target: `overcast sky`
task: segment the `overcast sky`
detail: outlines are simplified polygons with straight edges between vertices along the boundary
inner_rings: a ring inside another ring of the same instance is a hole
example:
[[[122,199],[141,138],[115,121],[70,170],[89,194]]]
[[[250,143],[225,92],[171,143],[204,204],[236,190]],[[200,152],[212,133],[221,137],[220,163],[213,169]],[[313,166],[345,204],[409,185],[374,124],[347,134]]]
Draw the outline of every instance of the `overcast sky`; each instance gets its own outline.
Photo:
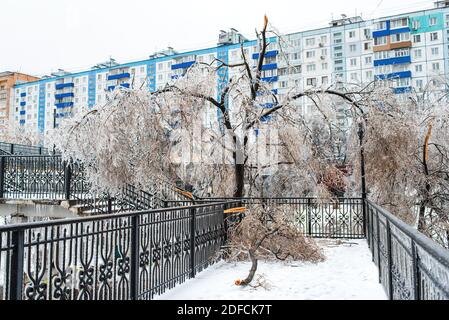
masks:
[[[330,21],[332,16],[337,18],[343,13],[353,16],[356,12],[366,19],[397,13],[429,8],[433,6],[433,0],[346,0],[342,1],[330,0],[231,0],[216,1],[194,0],[0,0],[0,70],[18,71],[35,75],[47,74],[60,68],[72,71],[86,69],[99,62],[106,60],[111,56],[120,62],[145,59],[153,52],[171,46],[180,51],[210,47],[216,45],[219,29],[235,28],[252,40],[254,37],[254,29],[262,24],[264,13],[268,15],[270,21],[280,32],[285,33],[326,26]]]

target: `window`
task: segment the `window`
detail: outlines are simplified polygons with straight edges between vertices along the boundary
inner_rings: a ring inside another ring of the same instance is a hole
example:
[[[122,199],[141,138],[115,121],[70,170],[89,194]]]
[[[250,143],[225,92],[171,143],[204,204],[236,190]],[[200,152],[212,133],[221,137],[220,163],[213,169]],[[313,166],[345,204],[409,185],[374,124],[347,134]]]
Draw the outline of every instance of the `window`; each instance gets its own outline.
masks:
[[[413,42],[416,43],[420,43],[421,41],[421,35],[414,35],[413,38]]]
[[[430,33],[430,41],[434,41],[438,40],[438,33],[436,32],[432,32],[434,33]]]
[[[316,78],[308,78],[307,81],[307,85],[310,86],[316,86]]]
[[[366,71],[365,76],[366,74],[366,78],[367,80],[371,80],[373,77],[372,71]]]
[[[329,81],[328,76],[323,76],[322,79],[322,84],[324,85],[328,84]]]
[[[410,33],[401,33],[397,34],[391,35],[391,42],[393,43],[398,42],[409,41],[410,39]]]
[[[408,56],[410,55],[410,51],[409,48],[405,48],[403,49],[399,49],[394,51],[394,56],[397,57],[401,57]]]
[[[371,42],[368,42],[364,43],[364,50],[367,51],[371,50]]]
[[[327,56],[328,52],[328,50],[326,49],[322,49],[321,52],[322,57],[323,56]]]
[[[288,74],[287,69],[288,68],[281,68],[279,69],[278,70],[278,76],[284,76]]]
[[[292,56],[292,60],[296,60],[300,59],[300,53],[296,52],[297,53],[293,53]]]
[[[97,80],[102,80],[102,75],[100,74],[97,75]]]
[[[432,70],[435,71],[439,71],[440,69],[440,64],[438,63],[432,63]]]
[[[163,70],[164,68],[163,63],[159,63],[158,66],[157,70],[158,69],[159,70]]]
[[[315,38],[309,38],[307,39],[306,40],[306,44],[307,46],[311,46],[315,45]]]
[[[378,22],[376,25],[376,30],[385,30],[386,28],[386,21],[380,21],[382,22]]]
[[[431,48],[431,53],[433,56],[437,56],[439,53],[439,49],[438,47],[435,47]]]
[[[407,27],[408,25],[408,18],[403,18],[399,19],[396,19],[391,21],[391,27],[392,29],[396,28],[400,28]]]
[[[316,65],[314,64],[311,64],[307,65],[307,70],[308,72],[312,72],[316,70]]]
[[[423,69],[422,65],[416,65],[415,68],[416,72],[422,72]]]
[[[414,52],[414,57],[417,58],[421,58],[422,56],[422,50],[420,49],[416,49]]]
[[[328,63],[322,63],[322,70],[327,70],[328,68]]]
[[[307,51],[306,54],[306,58],[311,58],[315,57],[315,51]]]
[[[323,44],[327,43],[327,36],[321,36],[320,42]]]
[[[350,31],[349,33],[349,37],[350,39],[355,38],[355,35],[356,37],[355,31]]]
[[[350,52],[355,52],[357,50],[357,46],[354,44],[353,44],[349,46]]]
[[[416,87],[420,89],[424,88],[423,87],[423,80],[416,80]]]
[[[386,59],[390,58],[390,52],[388,51],[382,51],[378,52],[375,52],[375,59],[378,60]]]
[[[374,39],[374,45],[378,46],[379,45],[383,45],[387,44],[387,37],[385,36],[381,37],[378,37]]]
[[[351,73],[350,76],[351,80],[356,81],[358,80],[358,74],[356,73]]]
[[[350,66],[357,66],[357,59],[356,58],[352,58],[351,60],[350,58]]]
[[[432,17],[430,18],[429,19],[429,26],[433,26],[437,25],[437,19],[436,17]]]
[[[145,67],[141,66],[143,67],[140,67],[140,73],[144,73],[145,71]]]
[[[412,24],[414,30],[415,29],[419,29],[420,27],[420,21],[418,20],[414,20]]]
[[[369,57],[365,57],[365,64],[369,65],[372,64],[372,58],[370,55]]]
[[[286,88],[287,86],[287,81],[280,81],[279,83],[279,87],[282,88]]]

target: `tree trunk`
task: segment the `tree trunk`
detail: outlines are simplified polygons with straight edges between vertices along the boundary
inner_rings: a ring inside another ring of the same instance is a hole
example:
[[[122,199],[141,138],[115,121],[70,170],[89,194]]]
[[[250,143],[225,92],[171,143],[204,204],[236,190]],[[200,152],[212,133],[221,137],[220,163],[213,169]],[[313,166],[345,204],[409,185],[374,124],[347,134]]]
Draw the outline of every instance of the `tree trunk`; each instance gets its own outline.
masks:
[[[425,233],[426,228],[425,213],[426,208],[424,203],[423,201],[420,205],[419,211],[418,224],[418,231]]]
[[[249,273],[248,277],[244,280],[243,279],[242,285],[248,285],[253,281],[255,274],[257,270],[258,265],[258,261],[256,257],[255,256],[255,250],[251,250],[250,249],[249,254],[252,264],[252,266]]]
[[[235,177],[236,189],[234,194],[234,198],[242,198],[244,195],[244,164],[237,164],[239,163],[235,164]]]

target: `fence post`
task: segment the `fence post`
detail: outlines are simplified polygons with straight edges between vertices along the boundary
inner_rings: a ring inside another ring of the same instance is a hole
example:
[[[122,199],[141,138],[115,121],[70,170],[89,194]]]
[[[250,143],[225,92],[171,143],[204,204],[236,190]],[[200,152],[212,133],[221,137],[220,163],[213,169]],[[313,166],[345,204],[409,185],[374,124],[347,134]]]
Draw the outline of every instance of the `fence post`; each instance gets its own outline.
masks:
[[[23,280],[24,251],[24,230],[17,230],[12,232],[12,243],[11,266],[11,271],[10,277],[9,284],[10,300],[22,300]]]
[[[379,213],[377,209],[376,211],[377,229],[377,258],[379,274],[379,283],[382,283],[381,263],[380,258],[380,230]]]
[[[111,214],[112,212],[112,200],[110,196],[108,196],[107,206],[108,214]]]
[[[224,212],[229,209],[230,209],[230,206],[228,202],[226,202],[223,206],[223,217],[224,235],[224,243],[227,243],[228,239],[228,223],[226,214]]]
[[[42,155],[42,147],[39,147],[39,155]]]
[[[191,221],[190,230],[191,234],[190,241],[190,269],[191,273],[190,274],[191,278],[194,278],[196,273],[195,270],[195,248],[196,228],[196,215],[195,208],[191,208],[190,211]]]
[[[421,300],[421,296],[420,289],[421,291],[420,285],[419,264],[419,259],[418,252],[417,250],[415,241],[411,240],[412,242],[411,250],[412,256],[413,277],[414,295],[414,300]]]
[[[130,300],[138,300],[139,282],[139,214],[134,214],[131,219],[131,237],[130,270]]]
[[[65,164],[64,171],[64,186],[65,198],[66,200],[70,200],[70,190],[71,178],[72,172],[70,163],[66,162]]]
[[[309,197],[307,200],[307,233],[310,238],[312,234],[312,230],[311,213],[311,200]]]
[[[393,300],[393,286],[392,267],[392,263],[393,265],[392,258],[392,251],[391,234],[390,223],[388,219],[387,219],[386,223],[387,241],[387,246],[388,266],[388,284],[389,300]]]
[[[14,155],[14,144],[11,144],[10,147],[10,154],[13,155]]]
[[[1,156],[3,157],[0,157],[0,199],[4,198],[4,194],[5,188],[4,189],[5,168],[6,170],[5,161],[5,157]]]

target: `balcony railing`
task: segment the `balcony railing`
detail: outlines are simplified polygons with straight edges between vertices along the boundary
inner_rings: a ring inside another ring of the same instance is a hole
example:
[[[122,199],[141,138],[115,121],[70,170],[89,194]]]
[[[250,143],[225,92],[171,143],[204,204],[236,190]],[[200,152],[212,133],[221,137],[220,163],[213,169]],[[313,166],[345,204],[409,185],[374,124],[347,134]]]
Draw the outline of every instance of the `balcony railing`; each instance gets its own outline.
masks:
[[[130,78],[130,73],[122,73],[118,74],[108,75],[107,80],[117,80],[121,79]]]
[[[66,88],[72,88],[74,87],[74,83],[72,82],[68,83],[66,83],[56,84],[55,87],[56,90],[60,90]]]

